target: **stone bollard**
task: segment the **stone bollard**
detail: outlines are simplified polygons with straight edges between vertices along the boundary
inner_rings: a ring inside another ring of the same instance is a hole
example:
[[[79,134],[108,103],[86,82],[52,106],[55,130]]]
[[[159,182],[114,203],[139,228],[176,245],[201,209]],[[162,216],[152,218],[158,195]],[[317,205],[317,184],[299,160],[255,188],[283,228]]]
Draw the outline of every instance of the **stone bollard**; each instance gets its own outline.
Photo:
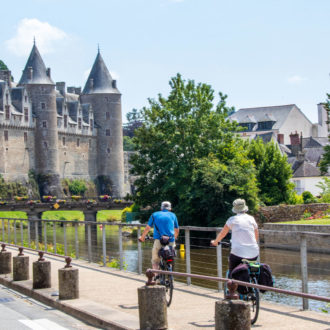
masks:
[[[51,265],[50,261],[45,261],[44,257],[43,259],[44,252],[40,251],[39,252],[39,257],[38,261],[34,262],[33,263],[33,289],[37,289],[50,288],[51,286]]]
[[[13,281],[17,281],[28,280],[29,278],[29,258],[28,256],[24,256],[23,251],[23,247],[19,247],[19,253],[17,256],[13,257]]]
[[[78,269],[73,269],[70,263],[72,259],[70,257],[66,257],[65,259],[67,264],[66,265],[66,266],[58,271],[59,281],[59,300],[74,299],[79,298],[79,274]]]
[[[224,300],[217,301],[215,305],[215,330],[236,330],[238,329],[243,330],[250,330],[251,326],[250,306],[248,303],[238,299],[237,293],[235,292],[237,288],[237,284],[230,281],[226,284],[229,290],[229,293]]]
[[[0,252],[0,274],[7,274],[11,273],[11,256],[12,256],[11,252],[5,250],[6,245],[4,244],[3,244],[1,245],[2,249]]]
[[[147,285],[138,289],[139,318],[140,322],[140,330],[163,329],[168,329],[167,314],[167,307],[166,298],[165,287],[156,285],[151,280],[153,276],[153,272],[147,272],[148,279]]]

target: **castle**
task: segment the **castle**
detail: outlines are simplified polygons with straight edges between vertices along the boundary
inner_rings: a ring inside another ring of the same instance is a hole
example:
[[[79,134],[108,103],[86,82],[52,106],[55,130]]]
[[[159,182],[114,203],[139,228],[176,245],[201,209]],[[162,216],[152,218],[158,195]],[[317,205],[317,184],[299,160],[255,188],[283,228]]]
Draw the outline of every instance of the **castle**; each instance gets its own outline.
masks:
[[[93,180],[100,176],[108,178],[111,184],[113,196],[124,196],[129,189],[124,177],[124,164],[122,122],[121,95],[104,62],[99,50],[84,88],[66,87],[65,82],[53,82],[50,68],[46,68],[35,42],[21,77],[18,83],[13,83],[10,70],[0,70],[0,173],[7,181],[27,181],[29,170],[33,170],[38,174],[48,178],[42,190],[44,194],[62,196],[60,181],[63,178]]]

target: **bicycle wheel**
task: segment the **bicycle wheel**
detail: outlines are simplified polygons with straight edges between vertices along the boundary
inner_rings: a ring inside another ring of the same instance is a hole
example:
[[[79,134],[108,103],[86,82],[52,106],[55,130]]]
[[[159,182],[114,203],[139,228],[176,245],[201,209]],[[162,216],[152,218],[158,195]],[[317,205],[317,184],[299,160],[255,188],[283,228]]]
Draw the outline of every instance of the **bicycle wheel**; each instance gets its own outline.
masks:
[[[247,300],[250,305],[251,315],[251,324],[254,324],[257,320],[259,312],[260,301],[259,290],[259,289],[254,288],[250,288],[250,292],[247,295]],[[254,276],[251,280],[251,281],[253,284],[257,284],[257,281],[255,277]]]
[[[166,296],[167,306],[169,307],[172,301],[173,293],[173,276],[171,275],[167,275],[166,273],[165,278],[165,282]],[[172,271],[172,267],[171,265],[167,265],[166,270],[168,271]]]

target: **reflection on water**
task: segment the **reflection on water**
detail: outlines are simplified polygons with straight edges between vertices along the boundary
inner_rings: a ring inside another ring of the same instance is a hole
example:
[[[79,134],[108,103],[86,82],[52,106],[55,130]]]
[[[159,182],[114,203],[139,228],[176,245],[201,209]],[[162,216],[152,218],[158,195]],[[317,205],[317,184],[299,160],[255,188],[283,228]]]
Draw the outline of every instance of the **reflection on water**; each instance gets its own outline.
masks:
[[[300,258],[299,252],[295,251],[277,250],[264,247],[261,251],[261,262],[269,264],[272,270],[276,287],[296,291],[301,291]],[[326,254],[312,253],[308,253],[308,263],[309,293],[330,297],[330,256]],[[197,274],[217,276],[216,255],[216,249],[204,247],[202,248],[195,248],[191,250],[191,272]],[[123,243],[123,254],[125,269],[134,272],[138,272],[137,240],[124,238]],[[119,251],[118,228],[114,226],[106,226],[106,243],[107,255],[111,261],[112,258],[119,259]],[[92,235],[92,254],[93,262],[102,263],[102,230],[99,225],[95,225]],[[268,292],[262,295],[263,299],[269,300],[294,306],[302,306],[302,302],[301,298],[277,294]],[[87,235],[83,225],[78,227],[79,255],[82,258],[87,258],[88,254],[87,245]],[[150,267],[151,251],[151,243],[142,244],[143,267],[143,271]],[[181,272],[186,272],[186,265],[185,254],[178,251],[178,255],[175,264],[175,270]],[[73,227],[67,227],[68,252],[75,250],[75,231]],[[215,282],[192,279],[192,284],[203,286],[216,289],[218,284]],[[228,266],[228,259],[229,249],[223,249],[223,255],[222,259],[223,269],[223,277]],[[309,303],[311,309],[316,310],[325,307],[325,303],[311,300]],[[57,227],[57,243],[63,244],[63,228]],[[53,242],[53,230],[50,224],[47,231],[47,242]],[[183,278],[178,278],[177,281],[187,281]],[[23,233],[26,240],[27,233]],[[44,238],[40,237],[39,241]]]

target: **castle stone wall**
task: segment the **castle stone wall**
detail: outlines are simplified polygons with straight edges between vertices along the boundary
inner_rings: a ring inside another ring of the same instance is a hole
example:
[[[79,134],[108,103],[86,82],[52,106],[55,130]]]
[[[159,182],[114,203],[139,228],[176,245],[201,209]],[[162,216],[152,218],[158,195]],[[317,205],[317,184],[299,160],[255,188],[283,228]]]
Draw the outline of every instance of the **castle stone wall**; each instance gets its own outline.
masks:
[[[14,128],[3,126],[0,129],[0,172],[6,180],[15,181],[13,180],[27,181],[29,169],[35,169],[35,154],[34,145],[35,143],[34,130],[25,128]],[[8,133],[8,141],[5,141],[4,135],[6,130]],[[27,136],[27,141],[24,141],[24,132]]]

